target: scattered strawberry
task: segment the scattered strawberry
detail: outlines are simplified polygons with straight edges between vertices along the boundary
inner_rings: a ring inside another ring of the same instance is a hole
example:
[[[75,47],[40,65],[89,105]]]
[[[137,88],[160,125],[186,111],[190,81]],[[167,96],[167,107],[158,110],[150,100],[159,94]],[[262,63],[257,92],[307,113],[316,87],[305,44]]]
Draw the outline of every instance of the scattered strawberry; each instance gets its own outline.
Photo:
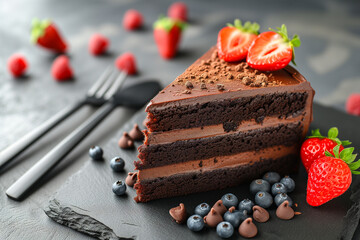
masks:
[[[143,17],[141,13],[136,10],[132,9],[131,9],[127,11],[126,12],[123,18],[123,27],[127,30],[133,30],[137,29],[142,26],[143,22]]]
[[[241,20],[237,19],[234,21],[234,25],[231,24],[227,24],[228,26],[221,29],[218,35],[217,43],[218,53],[219,58],[224,60],[228,62],[239,61],[246,58],[250,46],[259,33],[258,31],[260,27],[257,23],[246,22],[243,27]]]
[[[181,37],[181,33],[185,26],[184,22],[165,17],[160,17],[154,24],[154,37],[160,54],[164,59],[169,59],[175,56]]]
[[[339,154],[340,145],[336,145],[333,150],[334,155],[327,151],[325,154],[326,156],[316,160],[312,165],[309,171],[308,178],[306,199],[308,204],[312,206],[319,206],[341,195],[349,188],[352,181],[352,174],[360,174],[360,172],[355,170],[360,167],[360,161],[354,162],[357,154],[352,154],[354,149],[355,148],[346,148]]]
[[[70,66],[68,57],[64,55],[60,55],[62,56],[57,57],[54,61],[51,68],[51,73],[54,79],[58,81],[63,81],[71,79],[73,76],[73,72]]]
[[[360,116],[360,94],[351,94],[348,98],[346,104],[346,111],[350,114]]]
[[[91,54],[96,55],[100,55],[104,53],[106,51],[109,44],[109,40],[104,36],[100,34],[95,34],[90,38],[89,45],[89,50]]]
[[[278,31],[270,29],[272,31],[265,32],[260,34],[254,41],[251,45],[248,52],[247,58],[247,62],[252,68],[263,71],[273,71],[281,69],[288,65],[291,60],[296,66],[295,61],[294,47],[299,47],[301,44],[300,38],[295,34],[292,40],[288,38],[287,29],[284,23],[281,28],[277,28]]]
[[[128,52],[121,55],[116,59],[115,64],[118,69],[126,72],[127,74],[132,75],[136,73],[137,71],[135,59],[134,55],[131,53]]]
[[[178,20],[186,22],[187,20],[187,7],[185,3],[181,2],[175,2],[169,7],[168,12],[168,17]]]
[[[14,54],[8,59],[7,64],[7,66],[10,73],[15,77],[19,77],[23,75],[27,68],[28,64],[24,56],[19,54]]]
[[[348,141],[341,141],[337,138],[338,134],[338,130],[335,126],[328,131],[328,136],[326,137],[322,136],[319,129],[313,130],[307,140],[305,140],[301,147],[300,154],[301,160],[307,172],[315,160],[320,158],[325,157],[325,151],[330,151],[328,152],[333,153],[332,151],[335,146],[338,145],[340,146],[339,150],[340,152],[345,148],[342,146],[346,146],[352,143]]]
[[[67,48],[67,44],[61,36],[57,28],[54,23],[49,20],[45,20],[41,21],[37,19],[34,19],[32,23],[31,38],[32,43],[36,43],[40,46],[58,53],[62,53],[66,52]]]

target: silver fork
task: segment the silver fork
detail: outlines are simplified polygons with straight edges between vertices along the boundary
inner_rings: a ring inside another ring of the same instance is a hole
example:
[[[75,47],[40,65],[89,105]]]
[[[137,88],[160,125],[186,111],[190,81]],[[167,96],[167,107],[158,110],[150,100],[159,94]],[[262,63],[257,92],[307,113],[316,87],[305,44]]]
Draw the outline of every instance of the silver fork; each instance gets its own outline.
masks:
[[[99,78],[88,91],[84,99],[80,101],[75,104],[64,109],[33,130],[17,141],[0,152],[0,169],[1,169],[33,144],[61,122],[77,111],[85,105],[91,105],[97,107],[101,106],[108,101],[115,92],[119,89],[126,78],[127,74],[124,72],[119,72],[112,67],[108,67]]]

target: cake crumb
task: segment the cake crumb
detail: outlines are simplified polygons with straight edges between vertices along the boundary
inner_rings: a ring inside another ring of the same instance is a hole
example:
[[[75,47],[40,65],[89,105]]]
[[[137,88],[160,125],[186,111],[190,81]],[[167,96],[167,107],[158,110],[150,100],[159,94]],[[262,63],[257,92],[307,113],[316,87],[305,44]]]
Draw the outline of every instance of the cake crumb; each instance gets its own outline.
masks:
[[[189,81],[188,80],[185,84],[185,86],[189,89],[193,88],[193,84]]]
[[[225,88],[223,84],[217,84],[217,88],[220,92],[221,91],[225,90]]]
[[[181,93],[186,94],[191,94],[191,90],[185,90]]]
[[[203,82],[200,86],[201,89],[207,89],[205,82],[204,84]]]

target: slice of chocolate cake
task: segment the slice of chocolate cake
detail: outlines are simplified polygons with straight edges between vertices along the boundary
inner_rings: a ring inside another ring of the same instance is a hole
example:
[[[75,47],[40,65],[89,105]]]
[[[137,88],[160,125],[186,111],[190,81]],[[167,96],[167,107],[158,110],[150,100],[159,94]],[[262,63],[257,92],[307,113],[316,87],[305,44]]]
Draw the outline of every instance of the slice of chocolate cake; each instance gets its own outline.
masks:
[[[136,201],[145,202],[155,199],[182,195],[234,186],[246,181],[257,178],[267,171],[276,171],[283,174],[288,174],[297,170],[299,161],[299,147],[307,131],[312,118],[312,104],[314,92],[310,85],[302,75],[290,66],[274,72],[260,72],[249,67],[245,62],[229,63],[219,59],[217,55],[217,49],[213,47],[192,65],[173,82],[152,99],[146,110],[148,114],[146,137],[143,145],[139,147],[139,161],[134,163],[139,171],[138,180],[135,186],[137,193]]]

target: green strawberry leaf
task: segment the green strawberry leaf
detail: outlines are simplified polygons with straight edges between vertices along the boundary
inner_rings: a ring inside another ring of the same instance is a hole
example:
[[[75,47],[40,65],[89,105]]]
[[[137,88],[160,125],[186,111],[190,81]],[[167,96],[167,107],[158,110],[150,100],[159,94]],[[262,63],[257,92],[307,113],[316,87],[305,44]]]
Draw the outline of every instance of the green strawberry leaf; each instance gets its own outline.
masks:
[[[241,20],[237,19],[235,19],[234,22],[234,24],[227,23],[227,26],[230,27],[234,27],[242,31],[243,32],[254,34],[258,35],[259,33],[260,26],[259,24],[255,22],[251,23],[250,21],[245,22],[243,26]]]
[[[185,22],[178,20],[173,19],[168,17],[160,16],[157,21],[153,24],[154,29],[163,29],[168,32],[175,26],[178,26],[181,30],[182,32],[187,26],[187,24]]]
[[[358,162],[351,163],[349,164],[349,168],[352,170],[357,170],[360,166],[360,161],[356,161]]]
[[[341,145],[346,146],[351,144],[351,142],[347,140],[343,141],[341,141]]]
[[[325,156],[332,157],[334,157],[334,155],[329,152],[330,151],[325,150]]]
[[[355,147],[345,148],[339,153],[339,151],[340,145],[336,145],[333,149],[334,155],[335,157],[340,159],[344,161],[349,167],[349,168],[353,174],[360,174],[360,171],[355,171],[358,170],[360,167],[360,160],[356,161],[355,160],[357,156],[357,154],[353,154],[354,148]],[[325,153],[326,156],[331,157],[331,152],[330,154],[327,150]]]
[[[277,26],[277,30],[270,28],[268,29],[270,30],[277,33],[283,38],[284,42],[289,44],[291,46],[292,50],[292,62],[296,67],[295,58],[295,54],[294,47],[298,47],[301,45],[301,41],[299,36],[296,33],[291,40],[288,36],[287,28],[285,24],[282,24],[280,28],[278,27]]]
[[[338,129],[335,127],[333,127],[329,129],[328,133],[328,137],[331,138],[336,138],[338,135]]]
[[[360,171],[352,171],[352,173],[356,175],[360,175]]]
[[[334,156],[337,158],[341,158],[339,156],[339,153],[340,145],[336,145],[333,149]]]
[[[31,35],[31,41],[32,43],[36,43],[38,39],[38,38],[42,37],[45,33],[46,28],[51,24],[51,20],[47,19],[43,20],[42,21],[37,18],[35,18],[32,20]]]

